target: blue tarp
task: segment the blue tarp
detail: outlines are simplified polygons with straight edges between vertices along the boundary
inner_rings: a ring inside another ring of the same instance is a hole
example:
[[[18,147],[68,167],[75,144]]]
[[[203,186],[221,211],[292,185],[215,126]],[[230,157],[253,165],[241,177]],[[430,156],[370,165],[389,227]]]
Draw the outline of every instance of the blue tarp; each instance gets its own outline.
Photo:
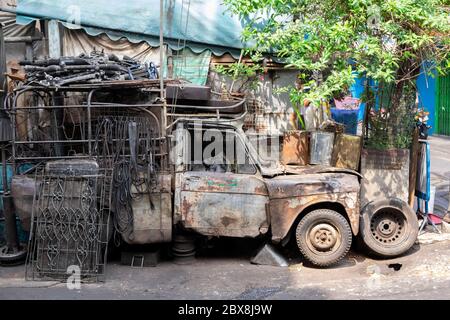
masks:
[[[19,0],[16,11],[18,24],[26,24],[36,19],[51,19],[61,21],[68,27],[75,28],[81,26],[89,34],[94,36],[105,32],[113,41],[125,36],[132,42],[146,41],[153,47],[159,46],[160,15],[159,6],[160,0],[52,0]],[[164,0],[164,33],[165,41],[171,48],[176,50],[182,48],[186,39],[186,46],[197,53],[209,49],[216,55],[221,55],[226,52],[231,53],[234,57],[238,57],[243,44],[240,39],[243,25],[238,17],[231,14],[222,3],[223,0]]]

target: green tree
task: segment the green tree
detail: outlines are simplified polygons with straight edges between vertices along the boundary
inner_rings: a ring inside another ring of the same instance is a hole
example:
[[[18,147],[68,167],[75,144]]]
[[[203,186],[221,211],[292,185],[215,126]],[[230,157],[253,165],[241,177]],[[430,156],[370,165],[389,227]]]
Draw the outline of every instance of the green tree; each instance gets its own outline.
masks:
[[[435,68],[439,73],[446,73],[450,68],[450,13],[447,0],[223,0],[232,12],[239,15],[246,23],[242,36],[245,42],[254,44],[249,49],[258,52],[270,53],[284,61],[288,67],[293,67],[299,70],[298,83],[288,88],[292,102],[296,104],[308,100],[319,106],[323,101],[342,96],[354,82],[356,76],[363,75],[376,84],[376,90],[368,85],[365,96],[368,106],[374,109],[375,98],[379,97],[380,104],[375,113],[377,123],[372,123],[372,127],[377,126],[378,134],[387,136],[386,147],[403,146],[404,139],[398,138],[400,126],[404,123],[405,114],[412,114],[411,101],[415,101],[415,88],[414,81],[421,72],[431,73],[431,69]],[[424,67],[424,61],[433,61],[433,67]]]

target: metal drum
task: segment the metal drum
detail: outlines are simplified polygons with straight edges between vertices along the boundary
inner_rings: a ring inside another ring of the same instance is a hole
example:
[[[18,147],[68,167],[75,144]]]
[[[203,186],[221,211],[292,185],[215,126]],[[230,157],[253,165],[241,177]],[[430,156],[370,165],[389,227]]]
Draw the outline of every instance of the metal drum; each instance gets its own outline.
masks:
[[[310,164],[314,164],[329,165],[331,164],[331,160],[334,142],[335,133],[316,131],[312,131],[310,139]]]

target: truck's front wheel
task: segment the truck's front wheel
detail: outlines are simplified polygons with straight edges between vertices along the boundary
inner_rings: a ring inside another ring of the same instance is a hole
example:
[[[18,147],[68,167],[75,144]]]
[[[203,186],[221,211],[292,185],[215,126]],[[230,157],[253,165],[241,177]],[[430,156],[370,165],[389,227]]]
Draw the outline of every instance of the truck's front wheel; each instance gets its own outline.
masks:
[[[296,230],[296,240],[299,249],[306,259],[315,265],[323,267],[329,266],[336,263],[344,257],[350,249],[352,240],[352,234],[350,226],[346,219],[342,215],[335,211],[327,209],[319,209],[310,212],[303,217],[298,224]]]

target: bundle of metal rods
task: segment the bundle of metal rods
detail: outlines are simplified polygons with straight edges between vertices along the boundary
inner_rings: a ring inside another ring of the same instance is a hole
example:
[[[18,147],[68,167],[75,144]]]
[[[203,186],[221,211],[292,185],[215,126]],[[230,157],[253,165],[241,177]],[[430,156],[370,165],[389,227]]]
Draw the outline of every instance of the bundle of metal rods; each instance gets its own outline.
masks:
[[[53,59],[47,59],[31,61],[21,61],[20,63],[26,72],[27,76],[25,84],[34,84],[48,87],[53,86],[58,87],[73,84],[81,84],[98,83],[103,81],[157,79],[158,77],[158,72],[154,63],[142,63],[132,58],[126,56],[121,59],[112,54],[106,54],[102,52],[94,51],[87,55],[83,54],[77,57],[64,57]]]

